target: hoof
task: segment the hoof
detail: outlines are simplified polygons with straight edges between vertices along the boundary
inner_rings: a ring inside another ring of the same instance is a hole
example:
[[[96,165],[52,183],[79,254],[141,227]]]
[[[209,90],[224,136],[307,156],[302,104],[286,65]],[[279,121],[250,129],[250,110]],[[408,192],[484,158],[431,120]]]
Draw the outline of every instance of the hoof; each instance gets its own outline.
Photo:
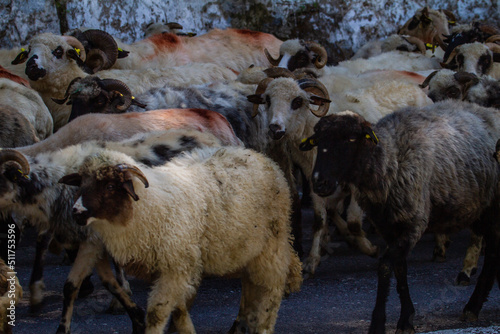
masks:
[[[470,277],[466,274],[464,272],[460,272],[457,277],[456,281],[456,285],[462,286],[466,286],[470,285]]]
[[[478,315],[474,314],[473,312],[468,310],[464,310],[464,311],[461,317],[461,320],[467,322],[476,322],[478,319]]]
[[[413,329],[397,329],[396,332],[396,334],[415,334],[415,330]]]
[[[107,310],[106,309],[106,313],[116,315],[121,315],[126,313],[126,311],[122,304],[115,298],[113,298]]]
[[[60,325],[57,330],[56,334],[70,334],[71,332],[69,328],[68,331],[66,331],[64,326],[62,325]]]
[[[320,259],[316,260],[309,257],[304,261],[302,269],[303,269],[304,277],[308,274],[310,277],[313,276],[318,265],[319,265]]]

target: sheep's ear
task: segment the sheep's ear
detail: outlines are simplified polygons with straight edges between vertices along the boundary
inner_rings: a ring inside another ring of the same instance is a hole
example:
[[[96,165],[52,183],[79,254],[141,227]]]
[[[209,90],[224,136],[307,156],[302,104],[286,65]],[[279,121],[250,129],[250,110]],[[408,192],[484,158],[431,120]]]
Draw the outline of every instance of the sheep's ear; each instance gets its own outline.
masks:
[[[120,48],[118,48],[118,59],[124,58],[127,57],[130,52],[128,51],[126,51]]]
[[[379,140],[375,133],[369,125],[364,125],[363,128],[365,138],[371,141],[376,145],[379,143]]]
[[[476,85],[479,81],[479,79],[475,74],[466,72],[456,72],[454,75],[455,80],[463,87],[463,92],[467,92],[470,87]]]
[[[64,176],[60,179],[59,179],[58,183],[60,183],[72,186],[81,186],[82,178],[78,173],[73,173]]]
[[[316,146],[317,146],[317,141],[314,135],[308,138],[304,138],[299,146],[299,149],[302,151],[308,151],[312,149]]]
[[[29,51],[28,51],[23,48],[22,47],[21,51],[11,63],[13,65],[15,65],[19,64],[24,63],[28,58]]]
[[[138,195],[136,194],[134,189],[132,180],[127,180],[122,183],[122,186],[127,193],[136,201],[140,200],[139,199]]]
[[[252,103],[257,104],[265,104],[265,101],[261,94],[254,94],[247,96],[247,100]]]

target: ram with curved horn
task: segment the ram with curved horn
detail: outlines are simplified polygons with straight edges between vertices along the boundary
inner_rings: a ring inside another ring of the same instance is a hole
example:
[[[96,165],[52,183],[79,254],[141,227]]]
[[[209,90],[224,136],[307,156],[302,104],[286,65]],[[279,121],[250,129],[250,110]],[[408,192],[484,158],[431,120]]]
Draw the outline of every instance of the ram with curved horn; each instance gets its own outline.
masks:
[[[487,75],[495,79],[500,79],[500,59],[499,46],[495,43],[484,44],[479,42],[462,44],[454,48],[447,60],[441,63],[443,68],[450,69],[459,72],[468,72],[480,76]],[[495,41],[497,38],[491,38],[490,41]]]
[[[293,39],[283,42],[280,47],[280,54],[278,58],[273,58],[270,54],[267,49],[265,50],[266,56],[272,65],[289,69],[291,71],[301,68],[305,68],[310,67],[320,69],[324,67],[327,64],[328,56],[325,48],[318,43],[310,41],[306,41],[297,39]]]

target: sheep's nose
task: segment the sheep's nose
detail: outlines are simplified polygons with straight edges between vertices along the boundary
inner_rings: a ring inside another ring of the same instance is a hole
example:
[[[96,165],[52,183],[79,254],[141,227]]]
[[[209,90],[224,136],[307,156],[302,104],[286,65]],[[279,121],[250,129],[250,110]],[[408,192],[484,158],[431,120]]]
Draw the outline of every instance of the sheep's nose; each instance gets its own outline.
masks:
[[[271,137],[272,138],[276,140],[281,139],[285,134],[285,130],[283,130],[281,126],[276,124],[270,124],[269,127],[269,134]]]
[[[25,73],[28,77],[30,80],[35,81],[45,76],[46,74],[46,70],[42,68],[39,68],[35,60],[39,58],[38,57],[37,55],[33,55],[28,61],[26,65]]]
[[[330,182],[329,180],[321,178],[316,177],[313,181],[313,191],[318,195],[324,197],[331,195],[334,191],[336,187],[336,182]]]

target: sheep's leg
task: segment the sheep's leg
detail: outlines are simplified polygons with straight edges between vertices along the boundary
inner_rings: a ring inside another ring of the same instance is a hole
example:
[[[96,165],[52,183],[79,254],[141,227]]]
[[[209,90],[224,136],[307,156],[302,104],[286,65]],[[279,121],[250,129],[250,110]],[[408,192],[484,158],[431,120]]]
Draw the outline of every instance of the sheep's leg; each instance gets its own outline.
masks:
[[[74,304],[74,302],[78,294],[79,288],[82,282],[92,271],[98,259],[104,252],[103,248],[87,242],[81,242],[75,261],[69,273],[64,285],[63,294],[63,304],[62,317],[57,332],[59,334],[65,334],[70,333],[70,327]]]
[[[311,194],[313,205],[314,211],[313,234],[312,243],[310,251],[307,258],[303,264],[303,270],[306,277],[309,275],[314,275],[316,269],[320,262],[321,258],[321,244],[328,244],[329,240],[329,234],[327,221],[325,204],[324,200],[315,194]]]
[[[113,295],[123,306],[128,314],[132,322],[133,332],[135,334],[143,333],[145,329],[145,325],[144,320],[145,316],[144,311],[133,302],[130,298],[131,292],[128,283],[126,280],[120,283],[115,277],[111,268],[107,254],[100,258],[96,264],[96,270],[105,288],[113,294]],[[121,267],[116,269],[119,273]]]
[[[179,318],[175,320],[176,329],[181,334],[195,333],[195,330],[187,311],[186,300],[190,300],[196,293],[196,287],[188,284],[199,280],[192,279],[188,279],[188,282],[185,281],[186,277],[174,277],[179,275],[162,274],[153,286],[149,295],[146,319],[146,334],[160,334],[164,333],[164,329],[169,318],[175,307],[178,307],[181,311],[184,310],[188,318],[183,320]],[[176,327],[181,325],[185,328]]]
[[[45,257],[48,246],[52,237],[52,231],[43,231],[38,234],[36,245],[36,249],[35,260],[29,286],[30,290],[30,312],[36,312],[41,308],[43,300],[43,290],[45,289],[45,285],[43,281],[43,270]]]
[[[493,231],[484,235],[485,251],[484,263],[473,293],[463,311],[462,320],[469,321],[476,321],[483,304],[486,300],[494,284],[495,278],[499,278],[500,274],[500,231]]]
[[[435,233],[435,240],[436,244],[433,253],[433,261],[438,262],[444,262],[446,259],[446,253],[447,249],[449,246],[450,242],[449,237],[447,234],[441,233]]]
[[[482,247],[482,243],[483,237],[472,232],[471,233],[471,239],[464,259],[464,263],[462,271],[458,275],[456,282],[459,285],[470,285],[470,278],[477,270],[477,266],[479,259]]]
[[[347,209],[347,225],[349,232],[353,237],[355,246],[363,253],[369,256],[374,257],[378,256],[379,248],[371,243],[368,239],[362,227],[363,221],[364,212],[363,211],[355,199],[353,194],[351,192],[351,200],[349,205]]]
[[[406,252],[402,252],[398,251],[397,255],[397,259],[394,264],[394,271],[397,282],[397,289],[400,299],[401,307],[401,311],[399,320],[397,326],[397,333],[406,334],[411,334],[415,333],[413,322],[415,311],[414,306],[409,293],[409,289],[407,279],[407,269]]]
[[[85,278],[82,283],[79,290],[78,297],[80,298],[84,298],[90,295],[94,290],[94,286],[92,283],[91,278],[92,274],[91,274]],[[71,264],[73,264],[76,258],[78,252],[78,248],[76,249],[66,249],[66,252],[69,260]]]
[[[376,304],[374,309],[372,313],[372,317],[370,326],[369,330],[369,334],[381,334],[385,333],[386,311],[386,304],[388,296],[389,296],[390,282],[392,271],[393,270],[391,261],[389,257],[389,252],[386,251],[379,261],[378,268],[378,282]]]
[[[122,288],[129,295],[127,296],[132,296],[132,292],[128,280],[126,279],[124,269],[113,260],[113,264],[115,269],[115,276],[118,283]],[[126,311],[122,303],[118,299],[114,297],[111,301],[106,313],[115,314],[122,314]]]

